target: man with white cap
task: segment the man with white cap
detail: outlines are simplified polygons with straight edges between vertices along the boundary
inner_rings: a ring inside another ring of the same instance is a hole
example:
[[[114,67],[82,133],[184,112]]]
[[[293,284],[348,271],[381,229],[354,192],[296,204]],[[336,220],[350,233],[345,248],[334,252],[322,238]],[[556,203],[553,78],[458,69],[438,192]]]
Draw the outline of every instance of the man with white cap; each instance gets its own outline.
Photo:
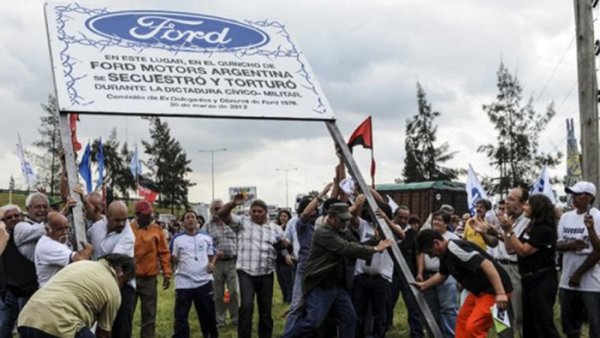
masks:
[[[559,298],[561,309],[561,318],[563,331],[568,338],[580,337],[582,321],[586,314],[589,325],[589,337],[600,337],[600,263],[600,242],[597,235],[600,231],[600,211],[593,206],[597,189],[593,183],[581,181],[565,189],[566,192],[573,195],[574,210],[564,213],[560,220],[558,227],[558,240],[556,249],[563,252],[562,265],[563,269],[559,285]]]

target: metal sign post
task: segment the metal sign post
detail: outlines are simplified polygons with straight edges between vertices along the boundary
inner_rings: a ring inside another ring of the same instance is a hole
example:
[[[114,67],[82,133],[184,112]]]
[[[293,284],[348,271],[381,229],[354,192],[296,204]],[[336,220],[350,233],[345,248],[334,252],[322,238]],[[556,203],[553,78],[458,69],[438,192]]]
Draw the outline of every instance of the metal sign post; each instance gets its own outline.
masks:
[[[76,166],[76,161],[75,154],[71,140],[71,133],[69,125],[68,113],[57,112],[58,116],[61,140],[64,152],[69,194],[71,198],[78,203],[70,210],[73,217],[73,225],[75,233],[78,250],[84,249],[82,243],[87,243],[87,239],[83,213],[81,196],[73,191],[73,188],[77,185],[78,177],[78,172]]]
[[[232,12],[231,5],[216,3],[212,6],[221,8],[214,13],[205,12],[206,6],[197,6],[189,12],[156,9],[91,7],[72,2],[68,3],[46,3],[45,8],[46,20],[58,105],[61,136],[65,151],[69,189],[76,185],[77,175],[67,113],[141,116],[153,116],[321,121],[325,122],[351,173],[365,194],[372,214],[388,239],[394,236],[383,220],[375,217],[376,203],[335,123],[335,116],[303,52],[288,32],[285,24],[269,19],[233,19],[218,14]],[[425,319],[431,337],[441,337],[441,333],[422,295],[413,289],[413,293]],[[70,190],[71,197],[79,202],[73,211],[78,246],[86,239],[80,198]],[[398,246],[394,244],[391,253],[408,282],[414,281]]]
[[[383,219],[376,216],[374,211],[378,209],[377,203],[371,193],[369,187],[363,177],[346,143],[339,130],[335,121],[325,121],[326,125],[336,145],[341,149],[342,157],[351,175],[357,182],[369,205],[369,211],[373,220],[377,220],[379,228],[383,231],[385,238],[395,238],[391,230]],[[410,287],[412,295],[418,304],[423,318],[425,318],[425,322],[428,332],[431,337],[442,337],[442,334],[422,294],[415,287]],[[397,266],[401,269],[403,277],[410,283],[415,281],[409,268],[397,244],[394,241],[394,245],[390,248],[391,255]]]

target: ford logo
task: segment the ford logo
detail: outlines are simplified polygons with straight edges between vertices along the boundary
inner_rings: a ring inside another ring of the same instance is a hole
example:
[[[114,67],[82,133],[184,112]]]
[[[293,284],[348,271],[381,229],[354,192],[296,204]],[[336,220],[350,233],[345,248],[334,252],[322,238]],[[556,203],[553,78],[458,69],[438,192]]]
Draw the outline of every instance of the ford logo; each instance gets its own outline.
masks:
[[[251,48],[257,48],[270,42],[267,34],[261,30],[240,22],[218,17],[189,13],[162,11],[121,11],[98,15],[88,19],[85,24],[87,28],[95,33],[113,40],[123,40],[141,44],[145,47],[153,47],[181,51],[228,51]]]

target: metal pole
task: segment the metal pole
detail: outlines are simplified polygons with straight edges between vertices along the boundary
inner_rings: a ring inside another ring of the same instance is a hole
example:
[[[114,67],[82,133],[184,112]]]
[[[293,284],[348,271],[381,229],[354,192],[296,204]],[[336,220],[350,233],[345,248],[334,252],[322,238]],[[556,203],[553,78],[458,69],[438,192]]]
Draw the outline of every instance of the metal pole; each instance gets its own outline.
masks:
[[[342,157],[350,173],[356,181],[364,194],[368,203],[371,218],[377,222],[379,227],[383,232],[385,238],[394,238],[394,235],[383,219],[376,216],[374,211],[378,208],[375,200],[354,159],[334,120],[330,121],[325,121],[327,127],[336,144],[342,152]],[[430,336],[437,338],[443,336],[422,294],[416,288],[409,286],[412,295],[415,299],[420,309],[423,318],[425,318],[425,323]],[[413,276],[395,240],[394,245],[390,247],[389,251],[397,266],[401,269],[405,282],[410,283],[415,281]]]
[[[295,171],[299,169],[297,168],[277,168],[274,170],[279,171],[284,171],[285,173],[285,191],[286,209],[289,209],[288,194],[289,196],[288,189],[288,171],[292,170]]]
[[[214,186],[214,153],[216,152],[225,151],[228,149],[226,148],[222,148],[218,149],[210,149],[198,150],[198,152],[210,152],[211,154],[211,189],[212,187],[211,194],[211,201],[214,201],[215,197],[214,196],[215,187]]]
[[[214,189],[215,191],[214,184],[214,151],[211,151],[211,190],[211,201],[214,201]]]
[[[78,172],[76,168],[76,162],[75,153],[72,145],[68,114],[57,112],[59,121],[59,126],[62,144],[65,156],[65,162],[67,177],[68,192],[71,198],[77,202],[72,211],[75,233],[78,249],[83,249],[82,243],[87,243],[86,231],[84,221],[81,196],[72,190],[76,186],[78,178]]]

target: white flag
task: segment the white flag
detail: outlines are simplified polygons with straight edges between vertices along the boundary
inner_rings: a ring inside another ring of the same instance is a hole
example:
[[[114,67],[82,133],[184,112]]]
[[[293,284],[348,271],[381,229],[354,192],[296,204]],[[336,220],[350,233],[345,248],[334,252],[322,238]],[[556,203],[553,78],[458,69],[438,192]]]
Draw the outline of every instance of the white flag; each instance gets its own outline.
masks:
[[[548,172],[545,165],[540,176],[534,183],[530,191],[530,195],[537,194],[541,193],[548,197],[553,204],[557,204],[556,197],[552,188]]]
[[[391,196],[387,195],[388,199],[388,204],[390,207],[393,215],[398,208],[399,207],[397,203],[393,200]]]
[[[466,191],[467,193],[469,210],[472,216],[475,212],[476,202],[481,199],[487,199],[487,194],[483,189],[471,165],[469,163],[468,168],[468,173],[466,187]]]
[[[18,133],[17,154],[18,158],[19,157],[21,165],[21,170],[26,180],[29,189],[35,185],[37,181],[36,177],[30,162],[26,160],[23,149],[21,139]]]

